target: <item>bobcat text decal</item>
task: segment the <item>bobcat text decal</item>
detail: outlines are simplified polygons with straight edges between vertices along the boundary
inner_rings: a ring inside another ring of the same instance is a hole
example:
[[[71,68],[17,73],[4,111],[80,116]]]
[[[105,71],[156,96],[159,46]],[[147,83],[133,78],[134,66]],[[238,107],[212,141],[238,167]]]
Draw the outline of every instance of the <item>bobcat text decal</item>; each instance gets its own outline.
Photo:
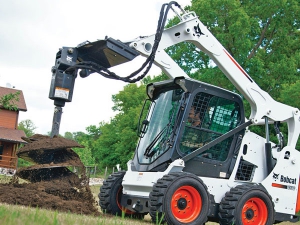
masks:
[[[273,172],[273,179],[276,181],[274,182],[278,181],[283,183],[295,185],[297,182],[296,178],[291,178],[287,176],[281,175],[278,173],[278,174]],[[295,190],[295,186],[279,184],[277,183],[272,183],[273,188],[274,187],[286,189],[293,190]]]

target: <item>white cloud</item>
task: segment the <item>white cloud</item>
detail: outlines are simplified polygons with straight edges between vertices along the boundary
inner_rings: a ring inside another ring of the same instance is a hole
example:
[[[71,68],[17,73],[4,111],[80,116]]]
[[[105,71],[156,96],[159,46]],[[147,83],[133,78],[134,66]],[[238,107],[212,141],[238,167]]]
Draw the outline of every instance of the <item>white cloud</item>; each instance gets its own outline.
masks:
[[[29,1],[19,0],[0,0],[0,87],[8,83],[23,91],[27,105],[28,111],[20,113],[19,121],[27,119],[32,120],[37,127],[36,132],[44,135],[51,130],[54,106],[53,101],[48,98],[51,76],[51,68],[54,64],[56,54],[59,48],[65,46],[73,47],[86,40],[93,41],[107,36],[122,40],[130,40],[139,36],[155,34],[161,4],[169,3],[161,0],[154,1],[138,0],[117,0],[105,1],[87,0],[83,1],[75,0],[33,0]],[[114,114],[111,109],[113,105],[111,96],[118,93],[126,83],[119,81],[107,79],[97,74],[93,74],[85,79],[79,77],[76,79],[73,100],[63,108],[62,122],[60,128],[60,133],[82,131],[89,125],[97,125],[102,121],[108,121]],[[145,59],[141,58],[113,69],[118,75],[125,76],[139,68]],[[159,69],[154,67],[149,73],[153,75],[161,73]],[[187,0],[178,1],[183,7],[191,2]]]

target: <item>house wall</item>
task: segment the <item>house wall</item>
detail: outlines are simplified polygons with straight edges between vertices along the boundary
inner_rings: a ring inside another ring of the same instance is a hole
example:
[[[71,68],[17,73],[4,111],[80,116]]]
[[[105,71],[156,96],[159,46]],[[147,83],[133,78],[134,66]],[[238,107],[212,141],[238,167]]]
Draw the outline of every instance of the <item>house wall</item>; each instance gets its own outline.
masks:
[[[17,144],[9,142],[5,142],[3,140],[0,144],[2,151],[2,155],[0,155],[0,167],[4,167],[9,168],[16,169],[17,162],[17,158],[15,154],[15,150],[17,146]]]
[[[0,167],[5,168],[7,168],[16,169],[17,163],[17,158],[15,153],[16,151],[15,150],[18,144],[10,142],[0,141],[0,145],[2,150],[2,156],[0,153]],[[17,129],[18,123],[18,118],[19,112],[17,111],[13,111],[2,109],[0,109],[0,126],[3,127],[11,129]]]
[[[17,124],[18,118],[18,111],[13,111],[1,109],[0,112],[0,126],[3,127],[8,128],[17,129],[17,128],[18,122]]]
[[[10,130],[17,130],[18,126],[19,112],[22,111],[27,111],[27,109],[23,93],[21,90],[17,90],[1,87],[0,88],[0,95],[1,97],[11,93],[15,93],[18,91],[20,92],[19,99],[16,103],[17,111],[13,111],[9,110],[3,108],[3,105],[0,105],[0,128],[5,128],[4,131],[9,133],[4,133],[1,137],[1,132],[0,135],[0,150],[0,174],[12,175],[16,172],[17,164],[17,159],[16,152],[19,147],[20,143],[23,142],[18,139],[22,137],[13,137],[16,139],[11,139],[7,134],[13,133],[14,134],[18,134],[22,135],[22,132],[18,132],[14,133]]]

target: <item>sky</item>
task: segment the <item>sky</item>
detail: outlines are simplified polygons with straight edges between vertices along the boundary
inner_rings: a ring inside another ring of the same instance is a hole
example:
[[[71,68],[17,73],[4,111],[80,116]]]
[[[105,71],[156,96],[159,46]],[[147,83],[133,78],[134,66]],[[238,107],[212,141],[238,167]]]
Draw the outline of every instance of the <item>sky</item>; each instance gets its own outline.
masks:
[[[74,47],[87,40],[93,42],[106,36],[123,41],[132,40],[137,37],[151,35],[155,33],[160,11],[162,4],[170,2],[162,0],[111,0],[107,1],[101,0],[50,0],[0,0],[0,86],[6,87],[8,86],[23,91],[27,107],[27,112],[20,112],[19,122],[29,119],[33,122],[36,128],[34,133],[45,134],[51,131],[53,118],[54,106],[53,101],[48,98],[52,73],[51,68],[55,63],[55,55],[61,47]],[[75,83],[72,102],[66,104],[63,110],[60,127],[60,134],[64,135],[65,132],[86,132],[86,127],[93,125],[98,126],[101,121],[108,122],[116,114],[112,110],[112,96],[122,90],[127,83],[120,81],[105,78],[95,73],[86,78],[77,77]],[[114,67],[110,70],[121,76],[127,76],[140,67],[146,59],[139,56],[131,62]],[[157,75],[161,73],[160,69],[154,66],[149,72],[148,75]],[[182,6],[190,5],[190,0],[178,0],[177,2]]]

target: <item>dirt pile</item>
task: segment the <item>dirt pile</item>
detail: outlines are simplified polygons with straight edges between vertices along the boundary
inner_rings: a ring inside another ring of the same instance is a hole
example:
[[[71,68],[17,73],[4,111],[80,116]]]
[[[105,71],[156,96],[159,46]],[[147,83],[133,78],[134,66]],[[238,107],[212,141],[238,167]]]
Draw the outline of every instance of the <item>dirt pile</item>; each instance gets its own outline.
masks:
[[[35,164],[32,166],[18,170],[12,181],[8,184],[0,184],[0,202],[11,204],[23,205],[73,213],[91,215],[99,215],[99,211],[96,207],[96,202],[89,187],[89,180],[85,175],[84,167],[79,157],[71,148],[74,147],[83,147],[74,141],[59,137],[51,138],[48,136],[37,134],[29,138],[24,138],[29,143],[17,152],[17,156]],[[70,166],[75,167],[80,172],[76,174],[70,170]],[[18,178],[26,179],[27,183],[20,183]]]

